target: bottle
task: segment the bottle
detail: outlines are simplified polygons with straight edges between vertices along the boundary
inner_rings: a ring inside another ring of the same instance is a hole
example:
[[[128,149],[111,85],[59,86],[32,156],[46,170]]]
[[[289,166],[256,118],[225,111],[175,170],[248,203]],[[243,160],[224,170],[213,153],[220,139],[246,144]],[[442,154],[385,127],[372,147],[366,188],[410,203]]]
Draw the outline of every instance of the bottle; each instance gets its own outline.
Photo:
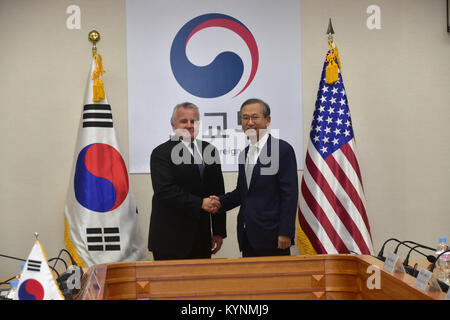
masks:
[[[17,300],[18,289],[18,285],[19,281],[15,280],[10,282],[10,290],[9,290],[7,295],[7,299],[13,300]]]
[[[442,255],[440,259],[440,265],[442,272],[442,277],[440,280],[444,282],[446,284],[450,286],[450,252]]]
[[[436,278],[442,281],[444,281],[444,269],[446,264],[450,263],[450,261],[447,261],[448,255],[444,254],[436,261]],[[448,250],[448,246],[446,242],[447,241],[445,237],[441,237],[439,240],[439,243],[436,250],[435,255],[436,257],[440,255],[444,251]]]

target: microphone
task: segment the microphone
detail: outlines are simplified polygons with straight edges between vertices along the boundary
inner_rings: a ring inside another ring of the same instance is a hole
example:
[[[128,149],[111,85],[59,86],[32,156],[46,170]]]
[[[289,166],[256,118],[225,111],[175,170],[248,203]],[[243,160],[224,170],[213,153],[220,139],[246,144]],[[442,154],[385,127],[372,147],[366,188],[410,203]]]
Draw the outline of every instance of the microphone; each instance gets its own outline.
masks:
[[[414,268],[408,265],[404,265],[405,272],[410,275],[416,278],[417,278],[417,277],[419,273],[419,271],[417,271],[417,263]]]
[[[388,242],[393,241],[393,240],[397,242],[401,242],[401,241],[395,238],[391,238],[389,239],[384,242],[380,251],[376,257],[377,258],[383,261],[385,261],[386,258],[384,257],[383,256],[385,246]]]
[[[432,248],[415,242],[413,241],[407,240],[399,243],[396,247],[394,251],[395,254],[397,254],[398,249],[401,245],[405,245],[407,247],[411,249],[412,248],[404,244],[409,243],[416,245],[420,245],[423,248],[430,250],[435,251],[435,248]]]
[[[443,254],[448,253],[450,252],[450,249],[447,250],[439,254],[436,258],[436,260],[432,265],[430,269],[430,270],[432,273],[434,269],[436,264],[439,259]]]
[[[419,247],[424,248],[428,248],[428,247],[421,245],[417,245],[410,249],[403,263],[404,266],[407,266],[409,263],[409,258],[412,251],[415,251],[426,257],[427,259],[430,263],[434,263],[436,261],[436,257],[433,255],[426,255],[423,253],[415,249]]]
[[[376,258],[384,262],[386,259],[383,255],[384,249],[386,244],[391,241],[395,241],[399,243],[395,249],[394,253],[396,254],[398,250],[399,246],[403,245],[407,247],[411,250],[415,251],[424,256],[432,263],[435,260],[431,261],[429,260],[431,259],[435,259],[435,257],[431,255],[430,256],[426,255],[412,247],[411,247],[405,244],[408,243],[412,243],[418,245],[419,245],[423,248],[428,249],[434,251],[435,249],[430,247],[407,240],[405,241],[400,241],[399,239],[393,238],[389,238],[391,239],[386,240],[382,246],[382,247]]]
[[[416,250],[416,248],[421,247],[427,247],[422,245],[421,245],[417,245],[412,248],[409,251],[403,263],[404,268],[406,272],[416,278],[419,273],[417,269],[418,264],[416,263],[414,267],[409,266],[409,258],[412,251],[415,251],[426,257],[427,259],[430,263],[434,263],[436,261],[436,257],[433,255],[426,255],[420,251]]]
[[[412,273],[417,279],[417,276],[419,272],[418,270],[417,272],[418,263],[415,263]]]
[[[397,253],[398,249],[399,246],[403,244],[405,246],[411,249],[412,248],[408,246],[404,243],[408,243],[413,242],[408,240],[406,241],[402,241],[396,238],[390,238],[384,242],[380,251],[376,257],[377,258],[382,261],[386,261],[384,260],[387,258],[383,257],[384,249],[387,243],[391,241],[395,241],[395,242],[399,243],[396,248],[394,252],[395,253]],[[428,248],[434,251],[435,249],[427,247]],[[414,244],[416,244],[415,242]]]

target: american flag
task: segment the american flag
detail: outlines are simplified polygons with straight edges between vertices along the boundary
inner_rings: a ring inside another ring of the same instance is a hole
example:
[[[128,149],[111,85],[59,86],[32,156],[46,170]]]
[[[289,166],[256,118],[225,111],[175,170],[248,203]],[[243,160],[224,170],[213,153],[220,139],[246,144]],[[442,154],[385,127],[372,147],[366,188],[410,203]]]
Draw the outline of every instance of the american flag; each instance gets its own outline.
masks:
[[[359,167],[355,152],[355,142],[354,135],[347,97],[340,72],[338,81],[331,85],[325,82],[327,62],[325,60],[320,83],[311,128],[302,181],[298,216],[300,227],[298,232],[304,234],[298,239],[303,239],[314,248],[307,253],[327,254],[346,253],[371,254],[373,250],[369,222],[367,218],[364,191]]]

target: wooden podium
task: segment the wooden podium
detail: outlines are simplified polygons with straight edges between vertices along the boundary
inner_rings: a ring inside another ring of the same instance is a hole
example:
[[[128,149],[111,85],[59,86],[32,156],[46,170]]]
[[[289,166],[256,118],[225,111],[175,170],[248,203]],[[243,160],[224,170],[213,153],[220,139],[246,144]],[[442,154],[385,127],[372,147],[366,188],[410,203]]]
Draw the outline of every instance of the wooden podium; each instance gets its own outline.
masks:
[[[293,300],[331,300],[414,299],[426,300],[431,299],[444,299],[446,293],[419,290],[414,287],[415,278],[406,274],[389,273],[383,270],[383,263],[374,257],[363,255],[312,255],[305,256],[221,259],[154,261],[115,263],[91,266],[83,277],[81,290],[76,298],[85,300],[162,299],[172,300],[177,299],[189,300],[193,299],[248,300]],[[378,275],[378,287],[375,279]]]

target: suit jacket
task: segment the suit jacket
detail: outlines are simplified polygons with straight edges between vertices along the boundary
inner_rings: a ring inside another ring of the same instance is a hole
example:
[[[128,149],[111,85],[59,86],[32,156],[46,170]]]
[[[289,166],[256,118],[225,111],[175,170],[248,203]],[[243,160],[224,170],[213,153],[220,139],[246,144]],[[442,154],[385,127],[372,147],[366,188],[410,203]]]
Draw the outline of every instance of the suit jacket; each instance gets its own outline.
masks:
[[[254,167],[249,189],[247,185],[245,171],[245,163],[249,147],[246,147],[239,157],[239,171],[236,189],[220,197],[222,209],[229,210],[240,205],[237,221],[237,231],[239,246],[242,252],[244,226],[250,243],[253,248],[268,249],[278,248],[278,235],[290,236],[292,243],[295,236],[295,223],[298,199],[298,188],[297,167],[295,153],[291,145],[285,141],[269,136],[267,142],[263,148]]]
[[[153,150],[150,161],[152,182],[154,192],[152,203],[148,244],[149,250],[174,255],[181,258],[185,256],[190,252],[198,230],[205,234],[209,234],[211,240],[211,220],[212,222],[212,234],[226,237],[226,213],[222,210],[212,215],[201,209],[202,199],[213,194],[224,194],[224,184],[218,152],[216,148],[207,142],[196,140],[201,149],[205,166],[202,179],[200,175],[200,171],[191,154],[180,140],[175,141],[172,139],[160,145]],[[209,249],[212,241],[208,241]]]

